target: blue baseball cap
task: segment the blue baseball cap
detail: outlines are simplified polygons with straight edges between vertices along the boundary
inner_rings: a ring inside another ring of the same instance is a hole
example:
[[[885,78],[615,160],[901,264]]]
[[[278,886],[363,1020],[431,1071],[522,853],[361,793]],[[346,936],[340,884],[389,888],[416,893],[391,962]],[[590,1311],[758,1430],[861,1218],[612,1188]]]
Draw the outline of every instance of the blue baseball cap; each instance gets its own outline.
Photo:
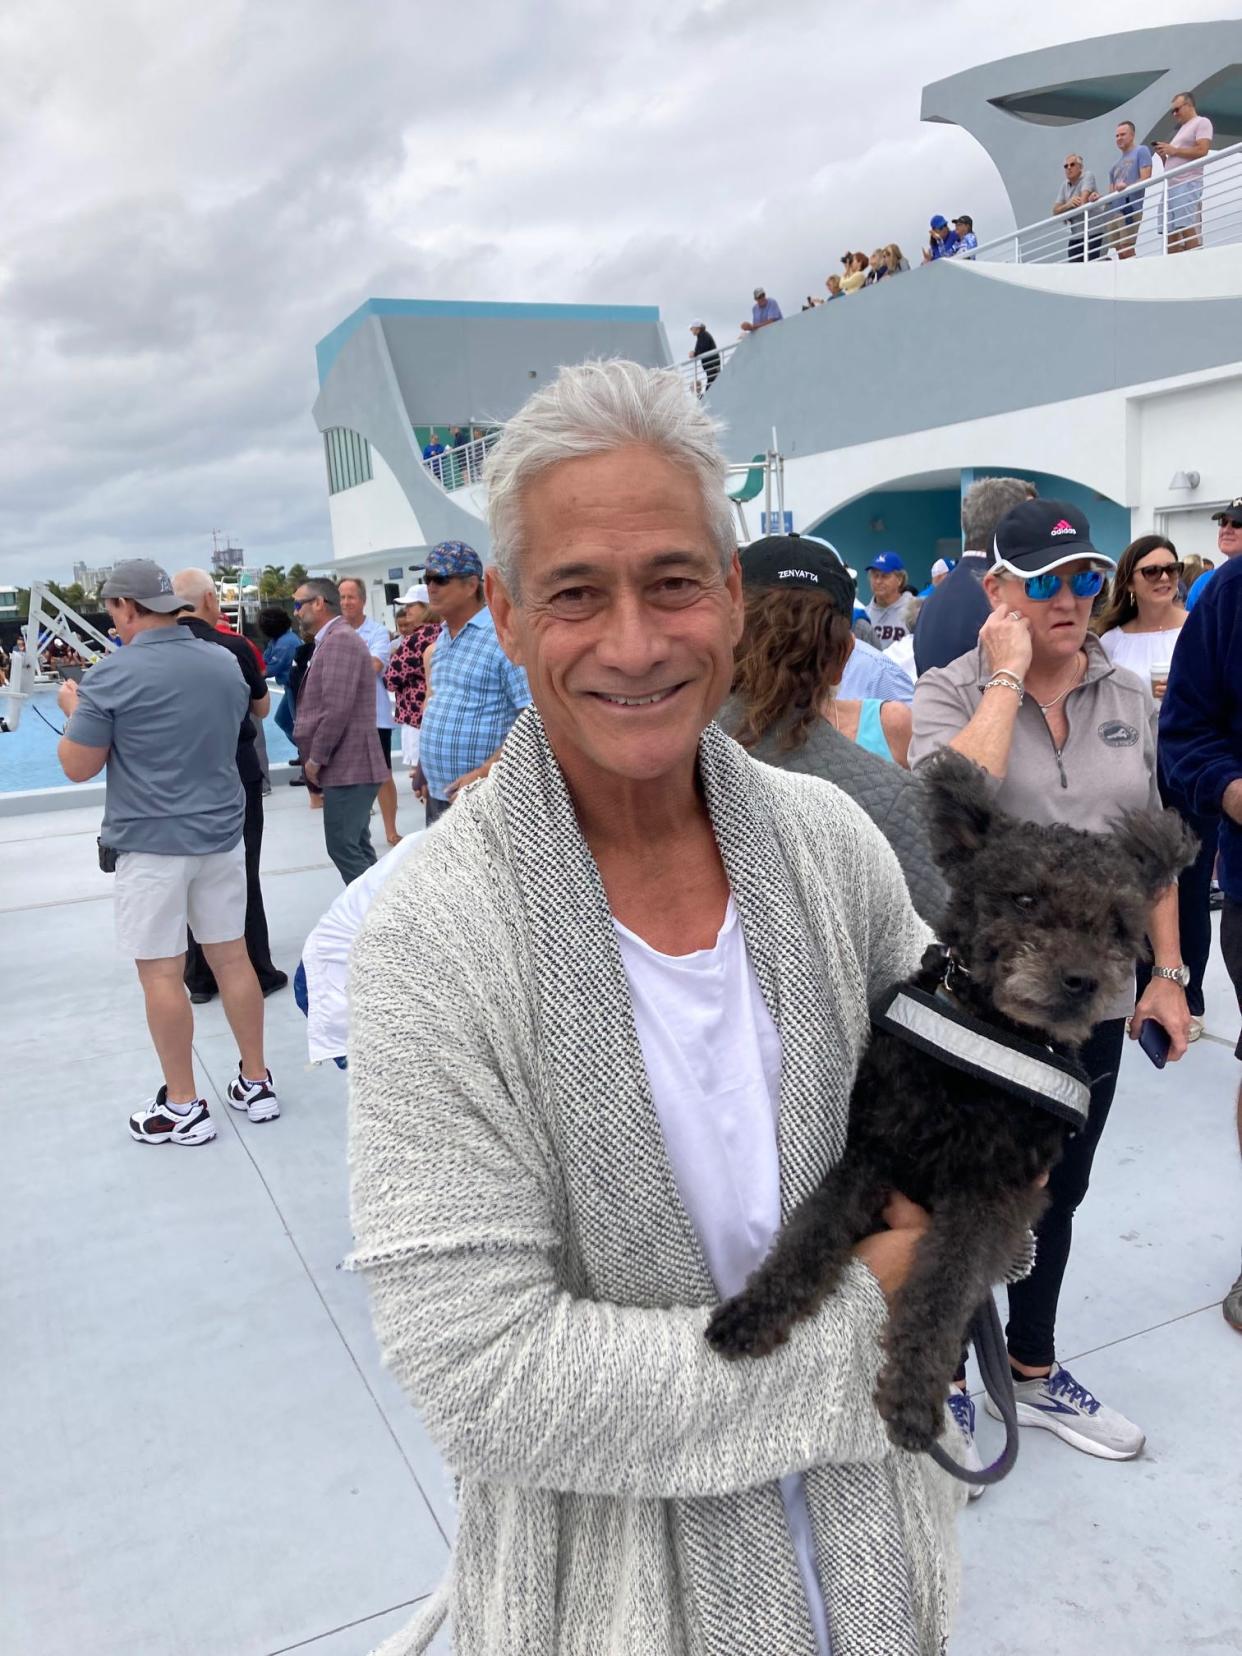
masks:
[[[868,571],[876,571],[886,573],[905,573],[906,567],[899,555],[894,552],[887,551],[880,554],[866,567]]]
[[[466,543],[459,541],[446,541],[437,544],[428,555],[423,577],[438,577],[446,579],[457,577],[470,577],[483,578],[483,565],[478,553]]]
[[[943,215],[937,214],[930,219],[930,228],[935,230],[947,228],[947,221]]]

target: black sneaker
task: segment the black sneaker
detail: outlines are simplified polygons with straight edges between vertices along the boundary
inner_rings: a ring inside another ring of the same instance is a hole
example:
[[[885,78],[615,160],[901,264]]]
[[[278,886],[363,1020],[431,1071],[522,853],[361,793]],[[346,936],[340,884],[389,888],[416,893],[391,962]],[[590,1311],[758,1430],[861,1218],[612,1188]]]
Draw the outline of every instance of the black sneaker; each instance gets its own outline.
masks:
[[[287,987],[289,980],[287,973],[274,968],[270,975],[259,979],[262,994],[265,998]]]
[[[242,1076],[240,1061],[238,1075],[228,1086],[226,1096],[230,1105],[237,1110],[245,1110],[251,1122],[262,1122],[279,1116],[280,1108],[269,1069],[263,1081],[248,1081]]]
[[[216,1131],[205,1101],[199,1098],[185,1113],[177,1113],[167,1107],[167,1087],[162,1085],[151,1105],[131,1115],[129,1122],[130,1134],[137,1142],[151,1144],[172,1143],[187,1146],[203,1145],[216,1137]]]

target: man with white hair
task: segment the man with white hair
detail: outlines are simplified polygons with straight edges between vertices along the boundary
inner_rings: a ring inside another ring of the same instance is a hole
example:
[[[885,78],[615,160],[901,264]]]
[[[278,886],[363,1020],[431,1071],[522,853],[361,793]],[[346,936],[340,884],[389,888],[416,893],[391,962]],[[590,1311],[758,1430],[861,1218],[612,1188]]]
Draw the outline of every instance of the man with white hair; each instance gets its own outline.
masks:
[[[1069,262],[1082,262],[1084,255],[1084,220],[1088,215],[1082,210],[1099,199],[1094,173],[1085,170],[1082,155],[1070,152],[1063,164],[1063,180],[1052,207],[1052,213],[1057,216],[1065,215],[1069,234],[1067,256]],[[1092,261],[1101,257],[1102,239],[1102,226],[1098,227],[1093,217],[1086,257]]]
[[[249,689],[250,706],[240,725],[237,747],[237,767],[245,795],[245,815],[243,831],[247,893],[246,898],[245,933],[247,952],[265,997],[287,986],[288,976],[273,964],[260,880],[260,864],[264,824],[263,771],[256,749],[256,733],[270,707],[270,694],[250,641],[233,632],[220,632],[221,608],[215,581],[206,570],[189,567],[173,575],[173,591],[193,606],[179,617],[179,622],[198,638],[225,648],[236,660]],[[189,932],[184,979],[193,1004],[207,1003],[218,993],[218,986],[202,948]]]
[[[489,459],[487,598],[503,652],[526,672],[534,705],[519,714],[489,775],[472,783],[387,882],[354,947],[350,989],[352,1264],[368,1274],[381,1348],[459,1480],[459,1523],[448,1583],[386,1654],[424,1649],[446,1614],[457,1656],[513,1651],[776,1652],[786,1656],[932,1656],[947,1642],[953,1592],[952,1521],[961,1486],[890,1444],[872,1398],[888,1304],[909,1271],[927,1215],[895,1194],[882,1232],[863,1238],[840,1285],[773,1356],[731,1364],[704,1339],[712,1306],[742,1286],[781,1225],[842,1154],[853,1075],[869,1034],[868,998],[913,969],[927,942],[891,849],[863,812],[831,784],[754,761],[712,721],[728,695],[743,617],[740,567],[715,426],[675,373],[614,360],[566,368],[508,421]],[[410,1007],[418,1007],[417,1061],[411,1062]],[[437,644],[429,712],[442,692]]]

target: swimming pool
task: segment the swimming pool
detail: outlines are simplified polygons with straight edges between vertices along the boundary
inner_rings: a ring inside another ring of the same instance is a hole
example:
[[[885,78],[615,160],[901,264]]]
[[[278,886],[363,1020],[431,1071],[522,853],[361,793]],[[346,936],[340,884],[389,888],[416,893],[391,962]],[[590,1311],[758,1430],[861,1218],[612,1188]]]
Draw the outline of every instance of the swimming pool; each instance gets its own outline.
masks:
[[[0,734],[0,795],[27,790],[72,787],[65,777],[56,757],[57,742],[66,722],[57,705],[55,688],[38,688],[23,708],[17,731]],[[273,708],[264,722],[269,763],[288,762],[296,753],[285,735],[274,722],[273,713],[283,692],[273,686],[271,690]]]

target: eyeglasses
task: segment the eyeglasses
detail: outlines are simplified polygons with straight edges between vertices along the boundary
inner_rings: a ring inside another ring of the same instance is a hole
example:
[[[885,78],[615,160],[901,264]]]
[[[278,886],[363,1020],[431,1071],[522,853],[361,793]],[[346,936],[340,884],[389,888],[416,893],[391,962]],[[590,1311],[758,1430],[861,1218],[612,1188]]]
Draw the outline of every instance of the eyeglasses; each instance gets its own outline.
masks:
[[[1048,572],[1024,579],[1024,587],[1027,597],[1038,602],[1050,601],[1060,590],[1066,582],[1060,573]],[[1071,592],[1076,599],[1093,598],[1101,591],[1105,578],[1103,572],[1096,570],[1085,570],[1076,573],[1067,579]]]
[[[1155,566],[1146,566],[1139,569],[1135,572],[1140,575],[1149,583],[1153,585],[1165,578],[1177,579],[1183,573],[1183,565],[1180,560],[1160,564]]]

